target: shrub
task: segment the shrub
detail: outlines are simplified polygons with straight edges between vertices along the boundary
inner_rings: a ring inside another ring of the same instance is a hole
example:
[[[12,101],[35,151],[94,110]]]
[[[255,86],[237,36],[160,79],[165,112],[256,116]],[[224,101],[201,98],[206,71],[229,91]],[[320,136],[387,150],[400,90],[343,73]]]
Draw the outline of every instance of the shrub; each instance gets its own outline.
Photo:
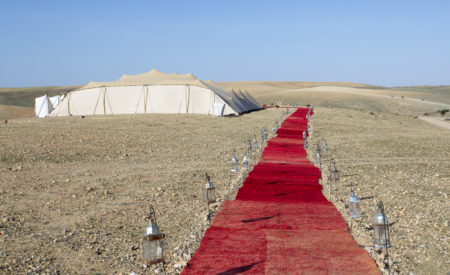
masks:
[[[442,110],[438,110],[438,112],[442,115],[440,116],[444,116],[448,111],[449,113],[449,109],[440,109]]]

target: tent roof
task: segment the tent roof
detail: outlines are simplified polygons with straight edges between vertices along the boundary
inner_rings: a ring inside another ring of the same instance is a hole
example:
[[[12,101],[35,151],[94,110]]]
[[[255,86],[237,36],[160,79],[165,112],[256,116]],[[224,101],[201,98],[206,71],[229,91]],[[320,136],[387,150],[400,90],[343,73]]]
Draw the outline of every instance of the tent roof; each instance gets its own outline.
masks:
[[[124,75],[116,81],[108,82],[95,82],[91,81],[80,89],[86,89],[102,87],[119,86],[128,86],[151,85],[194,85],[198,86],[205,87],[204,83],[190,73],[186,74],[167,74],[154,69],[150,71],[142,74],[132,75]]]

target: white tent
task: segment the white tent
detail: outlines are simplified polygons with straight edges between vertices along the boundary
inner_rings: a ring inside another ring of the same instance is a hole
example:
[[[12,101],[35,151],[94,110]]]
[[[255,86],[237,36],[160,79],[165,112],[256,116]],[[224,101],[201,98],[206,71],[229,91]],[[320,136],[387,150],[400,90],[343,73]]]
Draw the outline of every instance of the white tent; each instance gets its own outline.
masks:
[[[153,70],[147,73],[136,75],[124,75],[119,80],[111,82],[92,82],[76,91],[69,92],[58,106],[51,112],[50,116],[86,115],[107,114],[163,113],[178,113],[224,115],[235,115],[256,109],[244,96],[239,96],[222,88],[210,81],[203,82],[191,74],[168,74]]]
[[[35,101],[35,113],[36,117],[41,118],[47,117],[52,110],[52,105],[49,99],[48,95],[45,95],[34,99],[36,100]]]

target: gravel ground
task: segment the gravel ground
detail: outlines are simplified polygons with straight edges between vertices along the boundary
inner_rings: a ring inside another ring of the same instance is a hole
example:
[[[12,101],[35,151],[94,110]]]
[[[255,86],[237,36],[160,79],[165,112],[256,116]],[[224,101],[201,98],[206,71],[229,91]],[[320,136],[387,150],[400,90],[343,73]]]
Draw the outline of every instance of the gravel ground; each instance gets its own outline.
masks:
[[[450,188],[450,139],[448,130],[408,116],[344,109],[317,107],[312,120],[313,133],[311,139],[311,144],[315,144],[322,138],[327,139],[329,151],[324,153],[323,159],[335,158],[338,168],[343,176],[340,181],[332,185],[331,199],[346,220],[350,224],[347,208],[351,182],[355,187],[355,193],[360,199],[362,217],[352,221],[352,233],[358,244],[366,248],[376,261],[382,271],[387,274],[389,269],[393,274],[448,274],[450,267],[448,251],[448,215],[450,206],[448,199]],[[391,242],[392,246],[389,250],[389,259],[385,259],[385,251],[374,250],[372,223],[377,209],[376,204],[379,200],[384,202],[386,214],[391,225]],[[329,198],[329,187],[327,179],[329,162],[325,162],[323,172],[324,193]],[[314,156],[315,146],[311,146],[307,155]]]
[[[140,240],[146,224],[149,206],[154,205],[160,228],[166,235],[167,274],[177,274],[195,251],[208,224],[206,206],[202,199],[205,172],[209,173],[217,188],[219,202],[211,207],[215,213],[227,195],[230,181],[229,164],[232,148],[236,148],[237,156],[241,161],[249,137],[258,134],[263,126],[272,127],[275,120],[280,118],[281,110],[271,109],[244,115],[236,118],[217,118],[199,115],[103,116],[82,118],[78,117],[46,119],[17,119],[0,126],[0,273],[103,274],[154,274],[163,271],[157,266],[146,267],[143,260]],[[450,143],[447,130],[407,116],[346,109],[317,107],[312,120],[313,132],[311,144],[325,136],[330,149],[324,156],[324,160],[334,156],[344,178],[334,186],[331,199],[348,222],[346,205],[352,181],[357,196],[361,199],[362,218],[353,221],[352,232],[357,242],[372,254],[382,270],[387,269],[383,262],[384,254],[373,250],[371,223],[376,211],[376,202],[383,199],[391,228],[390,271],[402,274],[445,274],[449,271],[448,238]],[[233,176],[232,190],[237,188],[245,175],[241,173],[239,178]],[[324,192],[328,197],[328,187],[324,173]],[[236,191],[232,191],[228,197],[232,200]]]
[[[211,206],[215,213],[227,195],[230,181],[230,164],[233,147],[241,163],[243,153],[247,148],[247,139],[259,133],[263,126],[271,127],[280,116],[281,110],[274,109],[256,112],[233,118],[219,118],[201,115],[102,116],[81,118],[77,117],[42,119],[19,119],[0,125],[0,273],[96,274],[162,273],[161,267],[144,265],[140,241],[146,225],[150,204],[155,208],[160,228],[166,235],[167,274],[177,274],[196,250],[208,224],[206,204],[202,200],[206,172],[211,175],[211,179],[216,185],[219,202]],[[234,174],[232,190],[241,182]],[[230,192],[231,200],[236,192]]]

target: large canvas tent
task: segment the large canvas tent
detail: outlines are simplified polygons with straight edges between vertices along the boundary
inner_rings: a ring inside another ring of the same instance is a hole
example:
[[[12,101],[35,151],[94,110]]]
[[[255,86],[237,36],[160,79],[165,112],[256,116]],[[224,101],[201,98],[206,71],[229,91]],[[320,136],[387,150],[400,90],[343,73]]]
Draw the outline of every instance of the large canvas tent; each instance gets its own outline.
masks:
[[[49,114],[52,116],[115,114],[158,113],[195,114],[208,114],[220,116],[225,115],[235,115],[262,108],[259,104],[243,94],[239,95],[232,91],[225,90],[211,81],[201,81],[191,74],[168,74],[153,70],[147,73],[136,75],[125,75],[116,81],[110,82],[92,82],[76,91],[69,92],[58,106]]]

